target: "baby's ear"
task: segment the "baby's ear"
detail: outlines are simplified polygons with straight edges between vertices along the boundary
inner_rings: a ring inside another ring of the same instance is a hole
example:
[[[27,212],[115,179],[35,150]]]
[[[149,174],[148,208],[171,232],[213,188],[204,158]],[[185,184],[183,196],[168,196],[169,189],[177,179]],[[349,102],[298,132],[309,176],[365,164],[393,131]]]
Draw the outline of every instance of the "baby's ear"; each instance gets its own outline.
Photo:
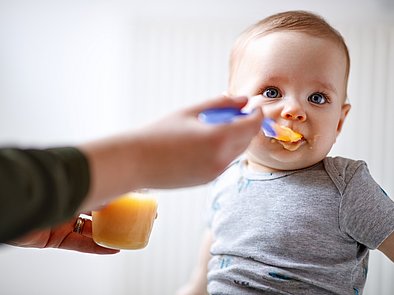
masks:
[[[351,105],[349,104],[345,104],[342,106],[341,113],[337,128],[337,137],[341,131],[345,120],[351,108]]]

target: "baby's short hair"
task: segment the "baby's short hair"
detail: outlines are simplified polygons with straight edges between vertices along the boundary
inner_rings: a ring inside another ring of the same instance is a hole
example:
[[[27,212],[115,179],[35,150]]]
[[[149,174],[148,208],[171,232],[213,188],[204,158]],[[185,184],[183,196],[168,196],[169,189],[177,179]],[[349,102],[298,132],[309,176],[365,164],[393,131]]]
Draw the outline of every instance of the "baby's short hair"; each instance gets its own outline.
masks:
[[[273,32],[290,31],[301,32],[316,37],[323,38],[327,38],[338,44],[339,47],[343,49],[346,59],[346,85],[349,76],[350,66],[350,58],[347,46],[341,34],[329,24],[319,15],[306,11],[288,11],[275,14],[263,19],[245,30],[237,39],[230,54],[229,81],[231,86],[233,75],[236,71],[242,58],[243,53],[250,42],[258,38]]]

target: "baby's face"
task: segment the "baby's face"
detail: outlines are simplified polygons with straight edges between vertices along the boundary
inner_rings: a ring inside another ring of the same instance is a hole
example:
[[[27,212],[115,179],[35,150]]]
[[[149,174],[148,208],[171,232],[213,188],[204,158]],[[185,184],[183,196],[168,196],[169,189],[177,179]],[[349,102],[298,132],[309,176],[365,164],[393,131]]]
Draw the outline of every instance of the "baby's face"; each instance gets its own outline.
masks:
[[[332,41],[297,32],[275,32],[264,36],[251,42],[246,49],[239,67],[233,77],[229,90],[231,94],[240,95],[259,96],[249,102],[254,106],[261,106],[265,117],[274,119],[279,124],[290,128],[304,136],[300,141],[293,143],[287,143],[266,137],[262,132],[253,139],[247,151],[248,162],[256,168],[269,171],[298,169],[310,166],[323,159],[329,152],[339,133],[350,106],[344,103],[346,92],[346,59],[344,51]]]

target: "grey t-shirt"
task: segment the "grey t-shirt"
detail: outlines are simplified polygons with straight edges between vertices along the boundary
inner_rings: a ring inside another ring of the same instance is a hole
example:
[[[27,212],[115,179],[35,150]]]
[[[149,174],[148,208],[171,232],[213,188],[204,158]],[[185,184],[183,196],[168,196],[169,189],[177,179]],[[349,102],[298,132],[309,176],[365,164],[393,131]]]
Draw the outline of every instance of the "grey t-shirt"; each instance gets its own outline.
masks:
[[[369,249],[376,249],[394,230],[394,203],[373,179],[364,161],[356,161],[338,157],[325,159],[312,167],[299,170],[274,173],[259,173],[248,170],[242,159],[234,163],[214,182],[211,206],[211,227],[214,239],[211,251],[213,257],[209,263],[208,282],[208,293],[213,294],[303,294],[362,294],[367,275]]]

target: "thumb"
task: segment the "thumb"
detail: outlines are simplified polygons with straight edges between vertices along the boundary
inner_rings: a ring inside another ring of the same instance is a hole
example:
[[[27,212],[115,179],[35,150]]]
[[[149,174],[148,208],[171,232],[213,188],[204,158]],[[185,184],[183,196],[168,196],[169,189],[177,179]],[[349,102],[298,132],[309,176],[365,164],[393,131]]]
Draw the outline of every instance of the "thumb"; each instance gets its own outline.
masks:
[[[249,99],[245,96],[233,97],[221,96],[218,97],[205,101],[197,105],[190,107],[187,111],[187,112],[196,116],[203,111],[212,108],[217,108],[232,107],[240,109],[244,107],[247,103]]]
[[[256,135],[261,130],[261,126],[264,118],[262,110],[260,107],[256,107],[249,115],[245,116],[242,116],[238,117],[234,122],[230,123],[233,124],[233,132],[240,132],[240,134],[246,132],[248,136]]]

